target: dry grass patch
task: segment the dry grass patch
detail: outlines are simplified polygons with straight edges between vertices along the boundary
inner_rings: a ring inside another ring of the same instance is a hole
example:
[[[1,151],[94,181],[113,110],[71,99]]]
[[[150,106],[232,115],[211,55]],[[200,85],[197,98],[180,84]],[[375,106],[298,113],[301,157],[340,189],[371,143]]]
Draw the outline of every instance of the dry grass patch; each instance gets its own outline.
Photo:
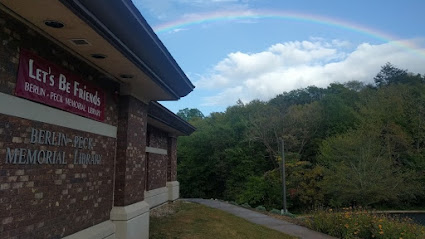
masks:
[[[252,223],[228,213],[201,205],[184,201],[177,201],[177,202],[163,206],[159,208],[152,210],[150,220],[150,238],[157,239],[174,238],[172,239],[187,238],[212,239],[223,238],[248,239],[265,238],[272,239],[276,238],[283,239],[293,239],[293,237],[265,227]]]

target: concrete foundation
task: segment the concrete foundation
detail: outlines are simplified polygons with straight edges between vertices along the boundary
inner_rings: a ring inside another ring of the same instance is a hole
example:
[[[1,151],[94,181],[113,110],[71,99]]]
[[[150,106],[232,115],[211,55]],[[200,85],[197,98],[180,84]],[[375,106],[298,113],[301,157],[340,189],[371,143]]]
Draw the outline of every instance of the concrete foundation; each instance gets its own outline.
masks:
[[[162,187],[164,188],[160,188],[148,191],[145,191],[144,198],[145,196],[145,201],[149,204],[150,208],[153,208],[162,204],[168,201],[168,191],[167,187]]]
[[[122,207],[114,207],[111,211],[111,221],[115,224],[116,228],[116,239],[149,239],[149,205],[144,201],[142,201],[137,203],[130,205]]]
[[[79,239],[83,238],[88,239],[116,239],[115,234],[116,228],[113,222],[111,221],[106,221],[104,222],[96,225],[68,236],[64,237],[64,239]]]
[[[168,201],[173,201],[179,198],[179,182],[177,181],[173,181],[171,182],[167,182],[166,186],[168,190]]]

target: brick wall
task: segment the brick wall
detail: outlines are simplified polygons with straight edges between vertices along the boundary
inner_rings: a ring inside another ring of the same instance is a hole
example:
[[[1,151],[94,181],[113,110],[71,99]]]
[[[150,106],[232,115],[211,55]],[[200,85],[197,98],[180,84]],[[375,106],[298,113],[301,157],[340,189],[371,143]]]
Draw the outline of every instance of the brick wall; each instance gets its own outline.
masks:
[[[114,202],[115,206],[125,206],[144,200],[145,180],[146,138],[147,116],[147,105],[131,96],[123,96],[120,100],[119,125],[118,130],[117,145],[115,198]]]
[[[0,238],[60,238],[109,219],[109,214],[112,206],[113,172],[113,163],[115,152],[115,139],[38,122],[8,116],[0,115]],[[49,146],[34,144],[30,144],[31,130],[33,128],[65,133],[69,137],[80,136],[94,139],[94,147],[90,152],[102,154],[102,160],[100,165],[85,165],[73,163],[74,147],[69,146],[65,147]],[[33,150],[59,150],[65,152],[67,164],[63,165],[29,164],[22,165],[12,164],[6,164],[5,160],[7,147],[12,148],[27,148]]]
[[[147,129],[148,135],[147,139],[148,143],[147,146],[156,148],[167,149],[168,145],[168,133],[161,130],[155,127],[148,125]]]
[[[112,205],[113,172],[116,140],[111,138],[52,125],[0,114],[0,238],[60,238],[109,219],[109,215]],[[0,92],[13,95],[15,88],[20,49],[24,48],[29,50],[51,62],[55,62],[61,66],[95,85],[101,86],[106,93],[105,123],[117,126],[118,122],[117,103],[113,93],[118,89],[118,85],[106,79],[102,74],[85,63],[78,60],[61,48],[6,14],[0,10]],[[72,159],[75,148],[63,146],[50,146],[33,144],[29,143],[32,128],[64,133],[70,137],[80,136],[94,139],[94,146],[90,153],[98,153],[102,155],[101,165],[88,165],[74,164]],[[65,152],[67,164],[59,165],[36,164],[18,165],[5,163],[6,150],[8,148],[27,148],[33,150],[59,150]]]
[[[167,159],[168,159],[167,155],[162,155],[150,153],[148,153],[148,167],[147,178],[148,176],[147,186],[146,190],[151,190],[164,187],[166,186],[167,176]]]
[[[169,137],[168,142],[168,158],[167,177],[167,181],[177,181],[177,138],[175,137]]]
[[[168,155],[163,155],[151,153],[147,153],[147,186],[146,190],[152,190],[158,188],[165,187],[167,180],[167,173]],[[168,133],[151,126],[148,126],[147,130],[148,134],[147,139],[149,147],[158,148],[168,150]]]

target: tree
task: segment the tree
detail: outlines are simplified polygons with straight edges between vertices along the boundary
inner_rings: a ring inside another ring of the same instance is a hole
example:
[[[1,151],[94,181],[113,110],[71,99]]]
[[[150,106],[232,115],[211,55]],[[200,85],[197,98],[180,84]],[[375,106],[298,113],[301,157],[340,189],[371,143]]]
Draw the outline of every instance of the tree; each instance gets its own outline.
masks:
[[[309,162],[305,161],[290,161],[286,163],[287,182],[288,194],[290,201],[292,205],[298,208],[309,208],[313,209],[318,207],[317,206],[323,205],[324,199],[324,195],[323,191],[321,187],[321,183],[323,176],[323,167],[315,165]]]
[[[406,198],[411,199],[423,193],[421,185],[412,172],[404,170],[396,164],[387,154],[386,147],[382,144],[381,133],[382,130],[378,127],[368,127],[360,129],[353,130],[345,134],[332,137],[324,141],[320,149],[320,154],[319,161],[326,169],[323,184],[323,188],[331,200],[331,206],[336,206],[361,205],[366,206],[379,203],[398,202]]]
[[[269,155],[269,162],[273,164],[274,168],[279,167],[276,159],[279,154],[278,151],[279,139],[283,134],[283,117],[281,112],[274,106],[264,103],[258,109],[258,110],[249,115],[249,126],[248,137],[250,141],[262,143],[266,149]]]
[[[348,88],[341,84],[332,83],[326,90],[326,94],[320,102],[320,104],[323,110],[322,112],[323,118],[319,133],[322,139],[335,135],[344,133],[348,130],[352,128],[356,125],[357,118],[356,105],[359,99],[359,93],[356,91]]]
[[[309,151],[313,143],[313,141],[317,136],[317,134],[321,125],[323,116],[322,113],[323,110],[321,105],[317,101],[309,104],[303,105],[295,105],[290,107],[287,114],[285,114],[283,119],[284,125],[283,135],[281,135],[285,141],[285,147],[288,152],[289,159],[305,160],[310,161],[311,159],[302,157],[301,155],[310,156],[304,152]]]
[[[269,101],[269,105],[277,107],[284,114],[288,108],[293,105],[302,105],[312,103],[312,102],[321,100],[325,93],[325,89],[319,88],[315,86],[309,86],[309,87],[302,89],[293,90],[289,92],[285,92],[277,96]]]
[[[334,83],[325,88],[309,87],[282,94],[267,102],[256,100],[248,103],[238,102],[221,113],[213,113],[205,118],[198,109],[182,109],[178,114],[193,124],[198,129],[191,136],[178,138],[178,179],[181,183],[181,192],[183,197],[193,197],[216,198],[242,203],[249,202],[252,206],[263,205],[269,208],[280,207],[282,196],[279,162],[279,139],[284,138],[285,145],[288,203],[291,210],[303,210],[322,205],[338,206],[354,204],[377,206],[392,206],[415,205],[421,207],[425,205],[424,183],[425,179],[425,78],[420,74],[415,75],[399,69],[387,63],[375,78],[376,85],[365,85],[360,82]]]
[[[364,82],[356,81],[349,81],[345,83],[344,82],[344,86],[349,89],[354,91],[359,92],[363,90],[363,89],[367,87],[366,86]]]
[[[194,108],[188,109],[190,108],[184,108],[186,109],[182,109],[177,112],[177,115],[183,119],[187,121],[189,121],[193,119],[198,118],[203,119],[204,117],[203,113],[198,109]]]
[[[262,176],[255,176],[249,177],[244,188],[244,190],[237,199],[238,203],[247,203],[255,207],[261,205],[262,205],[269,209],[276,208],[280,208],[282,204],[282,182],[279,168],[265,172]]]
[[[403,70],[395,67],[390,63],[389,62],[382,66],[381,70],[374,78],[375,83],[378,87],[382,87],[387,85],[394,84],[402,83],[404,79],[408,76],[407,70]]]
[[[198,129],[192,135],[178,138],[178,176],[181,183],[181,192],[183,196],[190,197],[200,197],[230,199],[235,200],[236,196],[240,193],[248,177],[258,175],[272,168],[269,162],[265,161],[265,149],[258,143],[251,142],[246,138],[247,118],[251,111],[257,110],[257,106],[256,101],[246,105],[237,105],[228,108],[225,113],[213,113],[209,116],[202,119],[190,121]]]

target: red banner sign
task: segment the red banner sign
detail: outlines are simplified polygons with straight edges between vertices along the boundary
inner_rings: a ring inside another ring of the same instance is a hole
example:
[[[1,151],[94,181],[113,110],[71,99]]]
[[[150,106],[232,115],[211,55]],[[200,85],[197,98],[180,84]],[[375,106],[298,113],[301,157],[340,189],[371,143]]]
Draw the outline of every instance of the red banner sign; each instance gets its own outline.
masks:
[[[15,91],[15,95],[35,101],[86,117],[99,121],[104,121],[105,97],[104,91],[82,80],[81,78],[70,73],[64,69],[26,50],[21,49],[17,83]]]

